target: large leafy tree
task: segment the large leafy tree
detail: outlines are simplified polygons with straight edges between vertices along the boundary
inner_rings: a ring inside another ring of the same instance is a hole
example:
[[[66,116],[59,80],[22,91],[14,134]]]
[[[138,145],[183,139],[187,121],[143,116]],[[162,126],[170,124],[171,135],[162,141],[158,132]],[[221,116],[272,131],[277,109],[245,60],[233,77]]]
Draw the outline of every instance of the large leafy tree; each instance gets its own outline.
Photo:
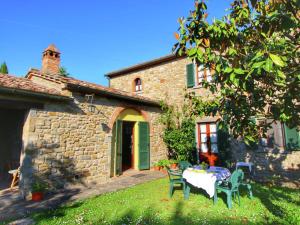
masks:
[[[203,85],[215,95],[214,100],[205,100],[194,97],[194,105],[195,113],[218,114],[222,117],[220,125],[227,124],[235,137],[242,136],[246,143],[257,141],[260,135],[265,133],[272,120],[264,123],[258,123],[253,119],[258,117],[271,118],[285,123],[290,127],[299,127],[300,107],[300,69],[299,65],[300,45],[300,0],[234,0],[226,16],[210,23],[207,20],[207,5],[202,1],[195,1],[195,8],[188,17],[179,19],[180,29],[175,35],[178,40],[174,47],[174,51],[180,55],[186,55],[196,63],[215,70],[214,81]]]
[[[4,74],[8,74],[8,68],[5,62],[3,62],[0,67],[0,73]]]

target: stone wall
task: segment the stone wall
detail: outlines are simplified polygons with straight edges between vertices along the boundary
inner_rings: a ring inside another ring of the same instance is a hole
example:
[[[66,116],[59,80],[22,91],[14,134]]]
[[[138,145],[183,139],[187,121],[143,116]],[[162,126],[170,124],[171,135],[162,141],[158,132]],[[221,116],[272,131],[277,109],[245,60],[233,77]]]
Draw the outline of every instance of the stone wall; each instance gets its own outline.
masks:
[[[32,81],[37,84],[45,86],[48,88],[52,88],[58,90],[58,91],[62,91],[63,87],[64,89],[64,84],[60,84],[52,81],[47,80],[43,78],[35,76],[33,76],[31,77],[31,81]]]
[[[188,63],[188,59],[182,58],[169,62],[165,63],[142,70],[129,73],[125,75],[114,77],[110,79],[110,87],[122,90],[129,92],[133,92],[133,83],[136,78],[140,78],[142,81],[142,90],[141,95],[147,97],[157,100],[158,99],[165,100],[169,103],[176,104],[181,104],[183,100],[184,92],[186,85],[186,66]]]
[[[164,63],[145,69],[117,76],[110,79],[110,86],[119,89],[130,92],[133,92],[133,82],[137,77],[141,78],[143,90],[139,94],[150,98],[163,100],[172,105],[182,105],[186,87],[186,64],[192,63],[186,58],[179,59]],[[232,152],[234,164],[237,161],[249,161],[254,162],[257,173],[257,178],[260,179],[272,178],[274,176],[281,176],[285,181],[298,180],[300,186],[300,151],[287,151],[282,148],[276,149],[259,149],[255,151],[247,151],[245,147],[233,140],[232,145]],[[198,86],[192,88],[188,88],[186,92],[195,92],[196,95],[206,99],[214,97],[208,89]],[[205,118],[197,118],[198,122],[205,121]]]
[[[204,97],[206,98],[212,96],[209,90],[199,86],[187,89],[186,73],[186,66],[192,62],[186,58],[181,58],[175,60],[157,65],[146,69],[133,72],[122,75],[117,76],[110,79],[110,87],[130,92],[134,92],[134,80],[139,77],[142,81],[142,91],[137,93],[137,94],[157,100],[157,99],[162,100],[168,103],[168,104],[180,106],[183,104],[184,96],[186,92],[194,92],[198,96]]]
[[[166,157],[166,149],[160,136],[162,129],[157,122],[160,110],[156,107],[152,107],[126,104],[117,100],[98,97],[94,98],[95,112],[91,113],[88,109],[88,105],[83,96],[76,93],[74,102],[68,104],[64,103],[46,103],[44,109],[31,110],[24,127],[24,149],[21,162],[22,166],[21,187],[25,194],[27,193],[32,181],[33,176],[40,176],[47,179],[51,186],[56,187],[66,187],[67,184],[78,183],[86,184],[107,182],[110,177],[111,145],[112,130],[109,124],[113,124],[111,120],[117,107],[133,108],[145,111],[147,114],[151,129],[150,143],[151,147],[150,152],[150,164]]]
[[[241,161],[250,162],[254,163],[255,171],[255,178],[262,181],[271,181],[286,182],[293,183],[295,186],[300,185],[300,151],[288,151],[282,148],[259,148],[255,150],[246,149],[245,145],[244,145],[237,141],[233,141],[231,145],[232,152],[234,165],[235,165],[235,162]]]

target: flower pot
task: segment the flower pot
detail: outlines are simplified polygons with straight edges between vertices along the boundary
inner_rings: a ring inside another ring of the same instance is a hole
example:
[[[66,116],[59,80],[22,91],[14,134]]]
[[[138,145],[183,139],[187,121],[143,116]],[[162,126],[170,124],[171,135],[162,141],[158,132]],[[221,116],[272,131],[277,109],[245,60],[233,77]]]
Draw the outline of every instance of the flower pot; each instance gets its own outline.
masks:
[[[43,200],[44,194],[43,196],[43,192],[33,192],[32,195],[32,200],[35,201],[39,201]]]
[[[155,166],[152,168],[156,171],[159,171],[160,170],[160,166]]]
[[[177,169],[177,165],[179,164],[176,163],[172,163],[171,165],[170,163],[170,168],[173,169]]]
[[[161,167],[160,170],[162,173],[167,174],[167,169],[166,171],[165,167]]]

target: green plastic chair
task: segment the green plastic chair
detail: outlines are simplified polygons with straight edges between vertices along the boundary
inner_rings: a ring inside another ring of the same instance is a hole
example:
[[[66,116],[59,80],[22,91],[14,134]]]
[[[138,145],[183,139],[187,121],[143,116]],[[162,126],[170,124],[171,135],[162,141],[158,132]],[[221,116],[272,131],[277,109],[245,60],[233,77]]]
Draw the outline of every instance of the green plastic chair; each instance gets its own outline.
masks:
[[[251,184],[249,182],[245,182],[244,179],[244,173],[242,173],[242,177],[240,182],[239,185],[240,186],[246,187],[248,192],[248,197],[251,199],[253,199],[253,196]]]
[[[170,183],[169,194],[170,199],[173,195],[173,192],[175,184],[181,184],[183,188],[184,199],[185,198],[186,200],[186,183],[182,176],[182,175],[181,171],[175,170],[169,169],[171,168],[166,167],[168,174]]]
[[[188,168],[193,166],[192,165],[192,164],[187,161],[179,161],[178,164],[179,169],[182,171],[183,171]]]
[[[239,169],[239,170],[234,171],[228,181],[223,181],[220,183],[219,184],[216,180],[215,186],[214,203],[215,205],[217,202],[217,193],[223,192],[226,193],[227,197],[227,205],[230,210],[232,207],[232,195],[235,197],[237,193],[238,199],[238,203],[240,206],[240,201],[239,186],[242,180],[243,176],[243,171]]]

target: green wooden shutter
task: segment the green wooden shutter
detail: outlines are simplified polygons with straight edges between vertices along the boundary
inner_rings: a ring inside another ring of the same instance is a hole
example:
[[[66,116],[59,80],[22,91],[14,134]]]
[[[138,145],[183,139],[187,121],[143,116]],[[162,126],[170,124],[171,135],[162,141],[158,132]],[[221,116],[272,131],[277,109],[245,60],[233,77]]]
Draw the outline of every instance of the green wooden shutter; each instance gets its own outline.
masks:
[[[193,63],[189,64],[186,67],[187,75],[186,73],[187,77],[187,86],[188,88],[196,86],[195,85],[195,67]]]
[[[117,175],[121,175],[122,173],[122,122],[121,120],[117,120],[116,123],[116,149],[115,164],[116,170],[115,174]]]
[[[286,147],[289,150],[300,150],[300,132],[296,130],[296,128],[291,129],[284,124],[285,137]]]
[[[149,124],[146,122],[139,122],[138,126],[139,128],[139,169],[141,170],[150,169],[150,141],[149,128]]]

